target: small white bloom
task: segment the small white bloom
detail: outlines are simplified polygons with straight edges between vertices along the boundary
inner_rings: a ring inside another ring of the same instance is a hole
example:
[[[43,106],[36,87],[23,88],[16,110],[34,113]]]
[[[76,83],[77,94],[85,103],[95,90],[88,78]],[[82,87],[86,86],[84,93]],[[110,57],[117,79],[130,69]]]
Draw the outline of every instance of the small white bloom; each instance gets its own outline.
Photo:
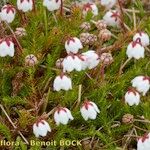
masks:
[[[15,52],[14,45],[14,44],[10,38],[2,38],[4,39],[0,39],[0,56],[3,57],[7,56],[7,55],[11,57],[15,56],[14,55],[14,50]]]
[[[150,77],[142,76],[138,76],[134,78],[131,82],[133,87],[135,87],[137,91],[143,94],[143,96],[146,95],[147,91],[148,92],[150,88]]]
[[[80,39],[79,39],[75,37],[71,38],[69,38],[65,43],[65,48],[68,54],[70,53],[70,52],[75,54],[78,53],[79,49],[82,49],[83,47],[81,42]]]
[[[149,46],[150,42],[148,34],[143,32],[138,32],[140,33],[136,33],[133,38],[133,41],[137,41],[135,40],[140,39],[141,41],[141,43],[144,47]]]
[[[126,53],[128,57],[129,58],[133,58],[137,59],[144,58],[144,54],[145,50],[140,41],[138,39],[135,41],[133,41],[128,45]]]
[[[94,15],[92,16],[97,16],[98,14],[98,9],[96,5],[97,4],[91,3],[87,3],[83,5],[83,15],[85,15],[89,12],[90,12]]]
[[[67,72],[65,71],[69,72],[74,71],[72,70],[81,71],[82,69],[82,61],[81,63],[82,60],[77,56],[73,54],[72,54],[70,55],[69,55],[65,58],[64,59],[62,63],[63,67],[63,72]]]
[[[61,0],[44,0],[43,2],[43,6],[44,6],[50,11],[58,10],[60,8],[61,4]]]
[[[106,7],[107,9],[111,9],[117,2],[117,0],[101,0],[100,2],[102,6]]]
[[[54,115],[54,119],[57,125],[62,124],[64,125],[68,124],[69,120],[73,120],[74,119],[69,109],[62,107],[60,107],[55,111]]]
[[[120,27],[120,13],[116,10],[110,10],[107,12],[106,13],[103,18],[103,19],[108,26],[116,27]]]
[[[14,7],[14,6],[7,4],[8,5],[4,5],[1,10],[0,16],[2,21],[6,21],[7,23],[11,23],[15,18],[16,11]]]
[[[150,133],[148,134],[146,134],[142,137],[138,139],[137,146],[137,150],[150,150]]]
[[[127,93],[125,95],[125,101],[128,105],[129,103],[129,106],[138,105],[140,102],[140,94],[134,89],[129,89]]]
[[[49,131],[50,133],[51,131],[51,129],[48,123],[44,120],[38,120],[35,124],[34,122],[33,128],[33,132],[37,138],[38,137],[40,136],[45,137]]]
[[[54,81],[53,86],[54,90],[56,91],[60,91],[61,89],[67,91],[71,89],[72,89],[72,82],[70,78],[64,75],[59,75],[61,76],[57,76]]]
[[[82,70],[87,69],[85,68],[92,69],[94,68],[99,64],[100,60],[98,54],[96,54],[96,52],[92,50],[90,50],[86,52],[81,54],[81,58],[82,56],[84,61],[82,61]]]
[[[80,109],[81,114],[83,118],[87,121],[88,119],[92,119],[92,120],[96,119],[97,116],[98,115],[96,114],[100,112],[97,106],[94,102],[89,101],[85,101]]]
[[[18,10],[20,10],[24,12],[27,12],[32,10],[33,8],[33,0],[17,0],[17,4]]]

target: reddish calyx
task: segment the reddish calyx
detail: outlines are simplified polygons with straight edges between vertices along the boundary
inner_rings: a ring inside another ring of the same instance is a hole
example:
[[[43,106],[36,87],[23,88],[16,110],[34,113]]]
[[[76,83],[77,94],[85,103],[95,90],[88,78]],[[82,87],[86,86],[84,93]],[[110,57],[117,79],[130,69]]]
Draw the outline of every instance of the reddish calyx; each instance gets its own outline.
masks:
[[[5,6],[1,9],[3,10],[7,9],[6,10],[7,15],[9,12],[15,13],[15,9],[14,6],[8,4],[8,5]]]
[[[133,48],[138,44],[142,46],[141,41],[140,37],[139,39],[138,37],[136,40],[132,42],[132,46]]]
[[[12,41],[11,39],[7,37],[7,38],[0,39],[0,44],[3,44],[1,43],[6,42],[7,46],[9,47]]]
[[[141,37],[143,33],[144,35],[144,32],[142,31],[140,31],[138,32]]]
[[[93,105],[90,101],[86,100],[83,104],[83,105],[81,106],[86,108],[86,110],[88,110],[89,106],[93,106]]]
[[[143,80],[148,80],[150,84],[150,77],[149,76],[145,76],[144,78],[143,76]]]
[[[60,77],[62,79],[64,75],[64,72],[61,72]]]
[[[83,10],[87,11],[91,11],[92,10],[92,6],[93,4],[88,3],[83,6]]]
[[[70,36],[67,40],[67,45],[71,44],[70,43],[70,42],[74,42],[75,44],[75,39],[71,37]]]
[[[84,59],[82,54],[80,55],[81,54],[77,54],[77,56],[81,61],[85,61],[85,59]]]
[[[73,53],[71,52],[67,55],[70,56],[71,56],[74,60],[76,55]]]
[[[25,0],[21,0],[20,2],[23,3]],[[29,4],[30,0],[26,0]]]
[[[58,109],[56,110],[58,114],[62,111],[64,111],[66,113],[67,112],[65,108],[61,107],[58,107],[60,108],[56,108]]]
[[[141,136],[141,141],[144,142],[145,142],[146,139],[149,139],[148,133],[146,133],[142,138]]]
[[[39,124],[40,123],[44,125],[45,124],[43,119],[41,118],[40,118],[36,121],[36,125],[38,128]]]
[[[131,87],[128,89],[128,94],[132,93],[136,96],[138,92],[137,90]]]
[[[120,18],[119,12],[112,12],[112,13],[111,17],[116,19],[115,20],[115,21],[119,20],[117,19]]]

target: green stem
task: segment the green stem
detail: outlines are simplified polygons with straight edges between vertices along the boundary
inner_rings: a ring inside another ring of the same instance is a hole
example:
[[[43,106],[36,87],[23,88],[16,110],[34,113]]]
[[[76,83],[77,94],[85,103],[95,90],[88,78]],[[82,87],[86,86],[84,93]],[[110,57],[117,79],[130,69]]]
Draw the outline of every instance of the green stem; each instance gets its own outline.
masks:
[[[47,16],[46,9],[44,9],[44,14],[43,12],[44,16],[44,20],[45,28],[45,34],[47,38],[48,32],[48,27]]]

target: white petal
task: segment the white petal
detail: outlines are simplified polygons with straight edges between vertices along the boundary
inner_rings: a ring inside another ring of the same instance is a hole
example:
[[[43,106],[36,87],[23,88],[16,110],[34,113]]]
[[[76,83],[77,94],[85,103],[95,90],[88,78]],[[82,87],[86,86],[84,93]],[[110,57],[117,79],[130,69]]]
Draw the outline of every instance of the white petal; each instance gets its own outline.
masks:
[[[39,137],[38,129],[35,123],[33,126],[33,132],[37,138],[38,137]]]
[[[89,117],[89,113],[88,112],[85,108],[84,105],[83,108],[82,106],[80,110],[82,117],[83,117],[85,121],[87,121]]]
[[[63,76],[62,81],[61,85],[62,83],[62,89],[68,91],[70,89],[72,89],[72,84],[71,79],[66,76]]]
[[[57,125],[61,124],[60,123],[64,125],[66,125],[68,123],[69,119],[67,115],[68,114],[63,111],[60,111],[58,114],[57,110],[54,115],[54,119]]]
[[[140,97],[139,93],[136,92],[136,96],[133,92],[127,92],[125,95],[125,102],[129,104],[131,106],[135,105],[133,104],[138,105],[140,101]]]
[[[43,121],[44,123],[47,130],[47,131],[51,132],[51,129],[48,123],[44,120]]]
[[[71,121],[72,120],[74,119],[72,115],[70,110],[66,108],[65,109],[67,112],[68,117]]]
[[[48,131],[46,126],[44,126],[46,125],[40,122],[38,124],[38,131],[39,135],[43,137],[46,136]]]
[[[144,47],[148,46],[150,43],[149,37],[148,34],[142,32],[140,33],[136,33],[133,38],[133,41],[136,41],[139,37],[141,40],[141,42]]]
[[[90,106],[89,104],[88,111],[88,115],[90,119],[95,120],[97,116],[97,113],[93,106]]]
[[[100,111],[97,106],[94,102],[90,102],[93,106],[96,112],[99,113],[100,113]]]
[[[44,0],[43,2],[43,6],[44,6],[50,11],[58,10],[60,8],[61,4],[61,0],[57,0],[59,1],[57,3],[56,0]]]
[[[70,72],[74,70],[74,61],[72,57],[71,56],[67,56],[63,61],[62,63],[63,67],[63,71],[65,72],[67,72],[65,71]]]

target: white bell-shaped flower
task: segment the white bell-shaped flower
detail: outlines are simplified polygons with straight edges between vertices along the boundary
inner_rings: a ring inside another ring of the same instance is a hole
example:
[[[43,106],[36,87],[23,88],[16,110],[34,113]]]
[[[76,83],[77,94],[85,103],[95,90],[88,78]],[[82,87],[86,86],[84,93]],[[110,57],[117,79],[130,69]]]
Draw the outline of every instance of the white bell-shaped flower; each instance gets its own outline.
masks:
[[[100,0],[101,5],[107,8],[107,9],[111,9],[117,2],[117,0]]]
[[[149,46],[150,42],[150,40],[148,34],[144,32],[138,32],[140,33],[136,33],[133,38],[133,41],[137,41],[135,40],[140,39],[141,41],[141,43],[144,47]]]
[[[76,38],[78,37],[75,37],[67,39],[67,41],[65,43],[65,48],[68,54],[70,53],[74,53],[74,54],[78,53],[79,49],[82,49],[83,47],[82,43],[81,43],[80,39]]]
[[[99,64],[100,60],[98,54],[96,54],[96,52],[92,50],[90,50],[88,51],[81,54],[81,55],[83,59],[82,64],[82,70],[87,69],[85,68],[92,69],[94,68]]]
[[[63,72],[67,72],[65,71],[69,72],[74,71],[72,70],[81,71],[82,69],[82,61],[80,57],[76,55],[72,54],[70,54],[65,58],[64,59],[62,63],[63,68]]]
[[[150,133],[146,134],[142,137],[138,139],[137,146],[137,150],[150,150]]]
[[[138,105],[140,102],[140,95],[135,89],[131,88],[130,88],[125,95],[125,103],[129,104],[129,106]]]
[[[16,11],[14,7],[15,6],[13,6],[9,4],[5,5],[4,5],[1,10],[0,15],[0,17],[2,21],[6,21],[8,23],[14,22],[13,21],[15,18]]]
[[[98,9],[96,5],[97,4],[91,3],[87,3],[83,5],[83,15],[85,15],[89,12],[90,12],[94,15],[92,16],[97,16],[98,14]]]
[[[150,77],[142,76],[138,76],[134,78],[131,82],[133,87],[135,87],[137,91],[143,94],[143,96],[146,95],[147,91],[148,92],[150,88]]]
[[[58,10],[61,6],[61,0],[43,0],[43,6],[45,6],[49,11],[53,11]]]
[[[57,125],[62,124],[64,125],[68,124],[69,120],[73,120],[74,119],[69,109],[62,107],[60,107],[55,111],[54,115],[54,119]]]
[[[144,48],[141,43],[140,39],[135,40],[137,41],[133,41],[128,45],[126,53],[128,57],[129,58],[133,58],[139,60],[137,59],[144,58],[145,49]]]
[[[36,137],[41,137],[39,136],[45,137],[49,131],[50,133],[51,131],[51,129],[48,123],[44,120],[38,120],[35,124],[34,122],[33,129],[33,133],[34,133]]]
[[[70,78],[65,75],[59,75],[61,76],[57,76],[54,81],[53,86],[54,90],[57,91],[63,90],[67,91],[71,89],[72,89],[72,83],[71,78]]]
[[[33,8],[33,0],[17,0],[17,4],[18,10],[20,10],[24,12],[27,12],[32,10]]]
[[[100,112],[97,106],[94,102],[89,101],[85,101],[80,109],[81,114],[83,118],[87,121],[88,119],[92,119],[92,120],[96,119],[97,115],[97,113],[101,113]]]
[[[14,55],[15,50],[14,45],[14,44],[10,38],[2,38],[4,39],[0,39],[0,56],[3,57],[7,56],[7,55],[11,57],[15,56]]]
[[[107,12],[106,13],[103,18],[103,19],[108,26],[116,27],[120,27],[120,13],[116,10],[110,10]]]

